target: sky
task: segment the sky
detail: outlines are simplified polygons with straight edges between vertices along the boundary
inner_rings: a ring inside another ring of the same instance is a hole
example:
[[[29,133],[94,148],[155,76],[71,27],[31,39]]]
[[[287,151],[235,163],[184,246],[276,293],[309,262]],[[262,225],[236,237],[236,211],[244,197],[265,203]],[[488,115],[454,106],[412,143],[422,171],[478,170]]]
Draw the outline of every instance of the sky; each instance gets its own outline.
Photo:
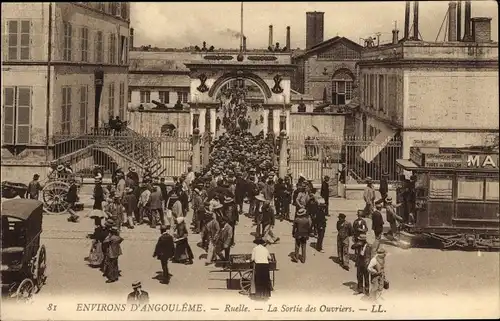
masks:
[[[344,36],[360,44],[360,38],[366,38],[380,32],[381,43],[390,41],[395,21],[402,37],[403,31],[405,5],[404,1],[384,2],[248,2],[244,3],[244,27],[243,32],[247,38],[248,49],[268,48],[268,26],[272,23],[274,30],[274,42],[280,42],[281,46],[285,45],[286,26],[291,26],[291,45],[292,49],[305,47],[306,11],[324,11],[324,40],[337,36]],[[240,14],[241,2],[165,2],[161,3],[137,2],[132,4],[131,13],[131,26],[134,30],[134,46],[149,45],[162,48],[181,48],[196,45],[200,46],[205,40],[208,46],[212,45],[217,48],[239,48]],[[425,41],[435,41],[447,10],[449,1],[419,2],[420,33]],[[498,42],[498,13],[496,1],[472,0],[472,17],[492,17],[492,39]],[[444,26],[437,41],[443,41],[445,28]]]

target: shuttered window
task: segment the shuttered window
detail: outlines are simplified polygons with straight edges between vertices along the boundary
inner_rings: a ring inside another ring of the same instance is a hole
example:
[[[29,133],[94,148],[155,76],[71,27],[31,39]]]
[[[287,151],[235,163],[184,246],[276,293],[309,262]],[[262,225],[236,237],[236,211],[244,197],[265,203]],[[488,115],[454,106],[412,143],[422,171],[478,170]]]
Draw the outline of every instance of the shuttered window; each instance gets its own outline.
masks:
[[[85,133],[87,128],[87,121],[88,101],[88,86],[81,86],[80,91],[80,104],[79,117],[80,133]]]
[[[4,124],[3,143],[9,145],[27,145],[30,143],[31,133],[31,120],[32,98],[32,91],[31,87],[4,87],[4,117],[3,115]]]
[[[109,92],[108,101],[108,114],[109,118],[114,118],[115,97],[115,87],[114,83],[110,83],[108,89],[109,87],[108,94]]]
[[[61,116],[61,132],[64,134],[70,134],[71,132],[71,118],[72,98],[71,100],[72,88],[70,87],[62,87],[62,93]]]
[[[31,42],[32,22],[29,20],[8,20],[7,23],[7,31],[8,35],[7,46],[7,60],[30,60],[31,58],[30,47],[31,49]]]
[[[89,60],[89,45],[88,41],[89,29],[87,28],[81,28],[80,36],[81,52],[81,61],[84,62],[88,62]]]
[[[64,34],[63,49],[63,60],[66,61],[71,61],[72,59],[72,38],[73,34],[72,25],[68,22],[64,22],[63,25]]]
[[[119,96],[119,116],[121,120],[124,120],[125,116],[125,83],[120,83]]]
[[[117,39],[116,34],[110,34],[109,41],[109,54],[108,63],[113,64],[117,63],[116,62],[116,55],[117,49],[116,45]]]
[[[103,35],[102,31],[97,31],[95,41],[95,62],[98,63],[103,63],[104,50],[103,45]]]

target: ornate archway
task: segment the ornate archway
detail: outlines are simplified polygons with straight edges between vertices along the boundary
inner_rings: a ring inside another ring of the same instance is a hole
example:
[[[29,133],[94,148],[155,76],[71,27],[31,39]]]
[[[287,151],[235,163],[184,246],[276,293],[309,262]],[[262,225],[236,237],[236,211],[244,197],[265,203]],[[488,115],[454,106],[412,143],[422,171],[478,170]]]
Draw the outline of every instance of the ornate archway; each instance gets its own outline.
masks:
[[[257,75],[253,73],[247,72],[232,72],[223,75],[216,80],[211,87],[208,92],[208,97],[214,97],[221,89],[226,84],[233,80],[242,80],[249,81],[256,85],[260,90],[266,100],[272,97],[273,93],[267,84],[262,78]]]

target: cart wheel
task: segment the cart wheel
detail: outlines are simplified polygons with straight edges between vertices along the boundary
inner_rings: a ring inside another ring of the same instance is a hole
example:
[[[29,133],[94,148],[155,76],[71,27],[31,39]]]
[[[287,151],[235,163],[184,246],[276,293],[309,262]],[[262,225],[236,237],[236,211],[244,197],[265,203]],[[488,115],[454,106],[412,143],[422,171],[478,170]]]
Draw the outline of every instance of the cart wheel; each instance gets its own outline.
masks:
[[[253,278],[253,270],[248,270],[240,272],[239,271],[240,277],[240,283],[241,289],[240,293],[242,294],[249,295],[250,293],[252,280]]]
[[[31,279],[24,279],[20,284],[17,289],[15,296],[17,302],[27,302],[32,296],[34,292],[35,285]]]
[[[66,201],[66,196],[69,190],[69,186],[67,183],[60,181],[55,181],[49,183],[43,188],[42,193],[44,205],[44,209],[47,213],[52,214],[59,214],[63,213],[67,211],[70,205]]]
[[[42,245],[39,251],[36,259],[35,266],[34,276],[36,279],[37,292],[40,291],[41,287],[45,284],[46,278],[45,271],[46,273],[46,249],[44,245]]]

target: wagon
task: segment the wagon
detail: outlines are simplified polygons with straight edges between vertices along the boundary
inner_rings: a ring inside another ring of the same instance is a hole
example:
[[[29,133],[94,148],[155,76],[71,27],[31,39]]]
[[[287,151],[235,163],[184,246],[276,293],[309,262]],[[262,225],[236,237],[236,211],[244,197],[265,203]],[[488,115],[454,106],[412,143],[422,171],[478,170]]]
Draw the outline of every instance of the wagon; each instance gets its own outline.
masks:
[[[70,184],[69,182],[72,177],[80,187],[83,182],[83,177],[79,176],[76,176],[72,174],[68,175],[59,175],[53,172],[49,176],[48,181],[43,188],[41,194],[45,212],[52,214],[59,214],[63,213],[67,211],[70,205],[66,202],[66,196],[69,190]]]
[[[40,244],[40,236],[42,231],[43,209],[43,203],[37,200],[23,199],[14,199],[3,202],[1,214],[2,222],[2,232],[1,236],[2,246],[1,281],[2,279],[2,296],[6,296],[21,301],[27,301],[42,288],[46,280],[46,250],[45,246]]]
[[[249,295],[253,278],[253,264],[251,261],[251,254],[234,254],[230,256],[229,261],[225,268],[221,270],[215,270],[210,272],[225,272],[229,274],[228,282],[230,283],[234,280],[239,280],[241,290],[240,293],[247,295]],[[271,276],[270,276],[272,283],[273,289],[275,282],[275,271],[277,271],[277,262],[274,253],[271,253],[271,260],[269,261]]]

